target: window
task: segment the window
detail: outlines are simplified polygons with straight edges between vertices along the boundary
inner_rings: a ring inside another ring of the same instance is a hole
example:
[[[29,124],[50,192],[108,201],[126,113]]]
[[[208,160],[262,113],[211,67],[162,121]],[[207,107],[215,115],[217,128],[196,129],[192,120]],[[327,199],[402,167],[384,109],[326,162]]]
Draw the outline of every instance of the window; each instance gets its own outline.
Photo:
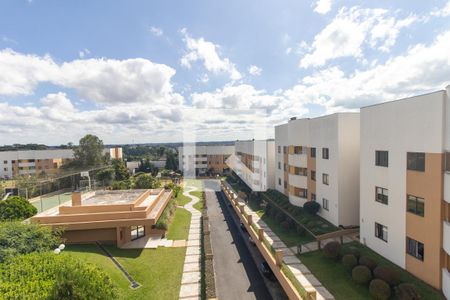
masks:
[[[424,199],[422,198],[411,195],[408,195],[407,198],[407,211],[423,217],[424,215]]]
[[[290,166],[291,170],[290,170],[293,174],[303,176],[307,176],[307,168],[294,167]]]
[[[323,184],[328,185],[329,185],[329,175],[324,173],[323,174],[322,178]]]
[[[7,160],[4,160],[3,163],[6,164],[7,164]]]
[[[8,167],[7,169],[5,166],[4,171],[8,171]]]
[[[316,194],[315,193],[311,193],[311,201],[316,201]]]
[[[311,180],[316,181],[316,171],[315,170],[311,170]]]
[[[144,236],[145,234],[145,227],[143,226],[131,226],[131,240],[135,240],[139,238]]]
[[[425,153],[413,152],[408,152],[407,155],[407,169],[410,170],[425,172]]]
[[[298,196],[302,198],[307,198],[307,193],[308,195],[307,189],[299,189]]]
[[[281,146],[278,146],[278,153],[281,153]]]
[[[388,151],[383,151],[377,150],[375,154],[376,154],[375,161],[375,165],[378,166],[388,167]]]
[[[316,148],[312,147],[314,148],[310,148],[310,156],[314,158],[316,157]]]
[[[281,178],[278,178],[278,183],[281,187]]]
[[[322,205],[323,209],[327,210],[328,212],[329,208],[329,200],[325,198],[323,198],[322,201]]]
[[[287,181],[284,181],[284,188],[287,189]]]
[[[287,165],[285,163],[283,167],[284,171],[287,171]]]
[[[322,158],[325,159],[329,159],[329,148],[322,148]]]
[[[286,154],[287,152],[287,147],[285,146],[283,146],[283,153]]]
[[[282,170],[281,169],[281,162],[278,162],[278,169]]]
[[[375,223],[375,236],[380,239],[386,242],[388,241],[388,231],[387,227],[381,224],[377,223]]]
[[[388,189],[383,188],[379,187],[376,187],[376,195],[375,199],[376,201],[384,204],[388,204]]]
[[[406,253],[422,261],[424,260],[424,244],[408,237],[406,237]]]

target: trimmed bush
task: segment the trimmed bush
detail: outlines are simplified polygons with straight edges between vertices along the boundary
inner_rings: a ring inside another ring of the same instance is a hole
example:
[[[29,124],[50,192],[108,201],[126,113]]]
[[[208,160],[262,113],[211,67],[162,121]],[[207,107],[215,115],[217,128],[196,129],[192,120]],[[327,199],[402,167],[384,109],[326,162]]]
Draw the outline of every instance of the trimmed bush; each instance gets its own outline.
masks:
[[[304,203],[303,208],[307,213],[314,215],[316,215],[320,209],[320,204],[315,201],[308,201]]]
[[[372,278],[371,270],[366,266],[362,265],[360,265],[355,267],[354,267],[352,271],[352,278],[356,283],[361,284],[367,284]]]
[[[341,246],[339,242],[333,241],[332,242],[328,242],[323,248],[323,252],[326,258],[337,259],[339,256]]]
[[[420,300],[421,298],[420,294],[418,292],[413,284],[407,283],[402,283],[395,287],[395,293],[398,299],[401,300]]]
[[[357,258],[352,254],[347,254],[343,256],[342,261],[343,265],[349,270],[352,270],[357,264]]]
[[[377,267],[377,263],[372,259],[366,256],[361,256],[359,259],[359,264],[367,267],[371,270],[373,270]]]
[[[370,282],[369,288],[369,292],[372,297],[377,300],[387,300],[390,298],[391,294],[391,290],[389,284],[384,281],[380,279],[375,279]]]
[[[25,198],[17,196],[12,196],[5,200],[0,202],[0,221],[24,220],[31,217],[37,213],[37,209],[27,200]]]
[[[400,276],[399,272],[398,272],[392,268],[385,266],[377,266],[373,271],[373,273],[374,277],[382,280],[386,282],[390,285],[392,286],[397,285],[400,283]]]
[[[357,259],[359,259],[361,255],[360,256],[360,251],[357,247],[351,246],[349,247],[347,247],[344,252],[346,254],[350,254],[354,255]]]
[[[297,224],[296,226],[296,230],[297,234],[302,235],[304,235],[306,232],[304,228],[300,225]]]

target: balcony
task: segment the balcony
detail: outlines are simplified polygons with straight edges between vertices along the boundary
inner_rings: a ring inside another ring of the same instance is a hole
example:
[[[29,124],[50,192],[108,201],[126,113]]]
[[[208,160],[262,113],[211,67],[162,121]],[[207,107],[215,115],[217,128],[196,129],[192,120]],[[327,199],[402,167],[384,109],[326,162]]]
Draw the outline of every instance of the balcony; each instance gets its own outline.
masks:
[[[443,247],[449,256],[450,254],[450,222],[446,221],[444,221],[443,224]]]
[[[442,291],[446,299],[450,299],[450,273],[448,269],[444,268],[442,270]]]
[[[296,187],[306,189],[307,187],[307,176],[296,175],[294,174],[289,174],[289,184]]]
[[[450,172],[445,172],[444,177],[444,200],[448,203],[450,203]]]
[[[305,154],[289,154],[288,157],[288,161],[289,165],[290,165],[303,168],[307,168],[307,155]]]

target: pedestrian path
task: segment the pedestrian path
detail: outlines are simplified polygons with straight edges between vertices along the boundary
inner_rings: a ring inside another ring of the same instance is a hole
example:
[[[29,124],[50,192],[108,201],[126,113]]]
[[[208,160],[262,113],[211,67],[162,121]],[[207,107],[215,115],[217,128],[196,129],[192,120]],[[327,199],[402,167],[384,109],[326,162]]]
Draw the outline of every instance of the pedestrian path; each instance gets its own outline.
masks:
[[[170,240],[163,238],[161,234],[150,234],[152,235],[145,236],[125,244],[120,247],[123,249],[155,249],[159,247],[186,247],[186,240]]]
[[[201,274],[201,217],[201,213],[196,209],[192,205],[201,200],[197,197],[190,194],[189,193],[198,189],[194,187],[187,187],[183,194],[192,200],[183,207],[192,214],[188,238],[186,245],[187,245],[180,292],[179,299],[200,299],[201,295],[201,288],[200,284]]]

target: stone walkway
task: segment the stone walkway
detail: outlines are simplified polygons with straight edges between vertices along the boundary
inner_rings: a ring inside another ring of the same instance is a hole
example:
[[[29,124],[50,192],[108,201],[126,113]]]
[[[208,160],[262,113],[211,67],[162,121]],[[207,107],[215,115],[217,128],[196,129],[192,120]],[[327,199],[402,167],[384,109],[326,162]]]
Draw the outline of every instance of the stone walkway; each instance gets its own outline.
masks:
[[[201,214],[197,209],[193,208],[193,204],[201,200],[196,197],[188,193],[197,189],[189,186],[189,189],[184,191],[183,194],[191,199],[191,201],[183,207],[192,214],[190,226],[183,272],[179,299],[200,299],[201,295],[201,288],[200,284],[201,274],[201,248],[200,250],[201,242]]]
[[[130,242],[121,246],[120,248],[125,249],[155,249],[159,247],[186,247],[186,240],[170,240],[161,237],[163,236],[159,234],[153,234],[151,235],[145,236]]]

